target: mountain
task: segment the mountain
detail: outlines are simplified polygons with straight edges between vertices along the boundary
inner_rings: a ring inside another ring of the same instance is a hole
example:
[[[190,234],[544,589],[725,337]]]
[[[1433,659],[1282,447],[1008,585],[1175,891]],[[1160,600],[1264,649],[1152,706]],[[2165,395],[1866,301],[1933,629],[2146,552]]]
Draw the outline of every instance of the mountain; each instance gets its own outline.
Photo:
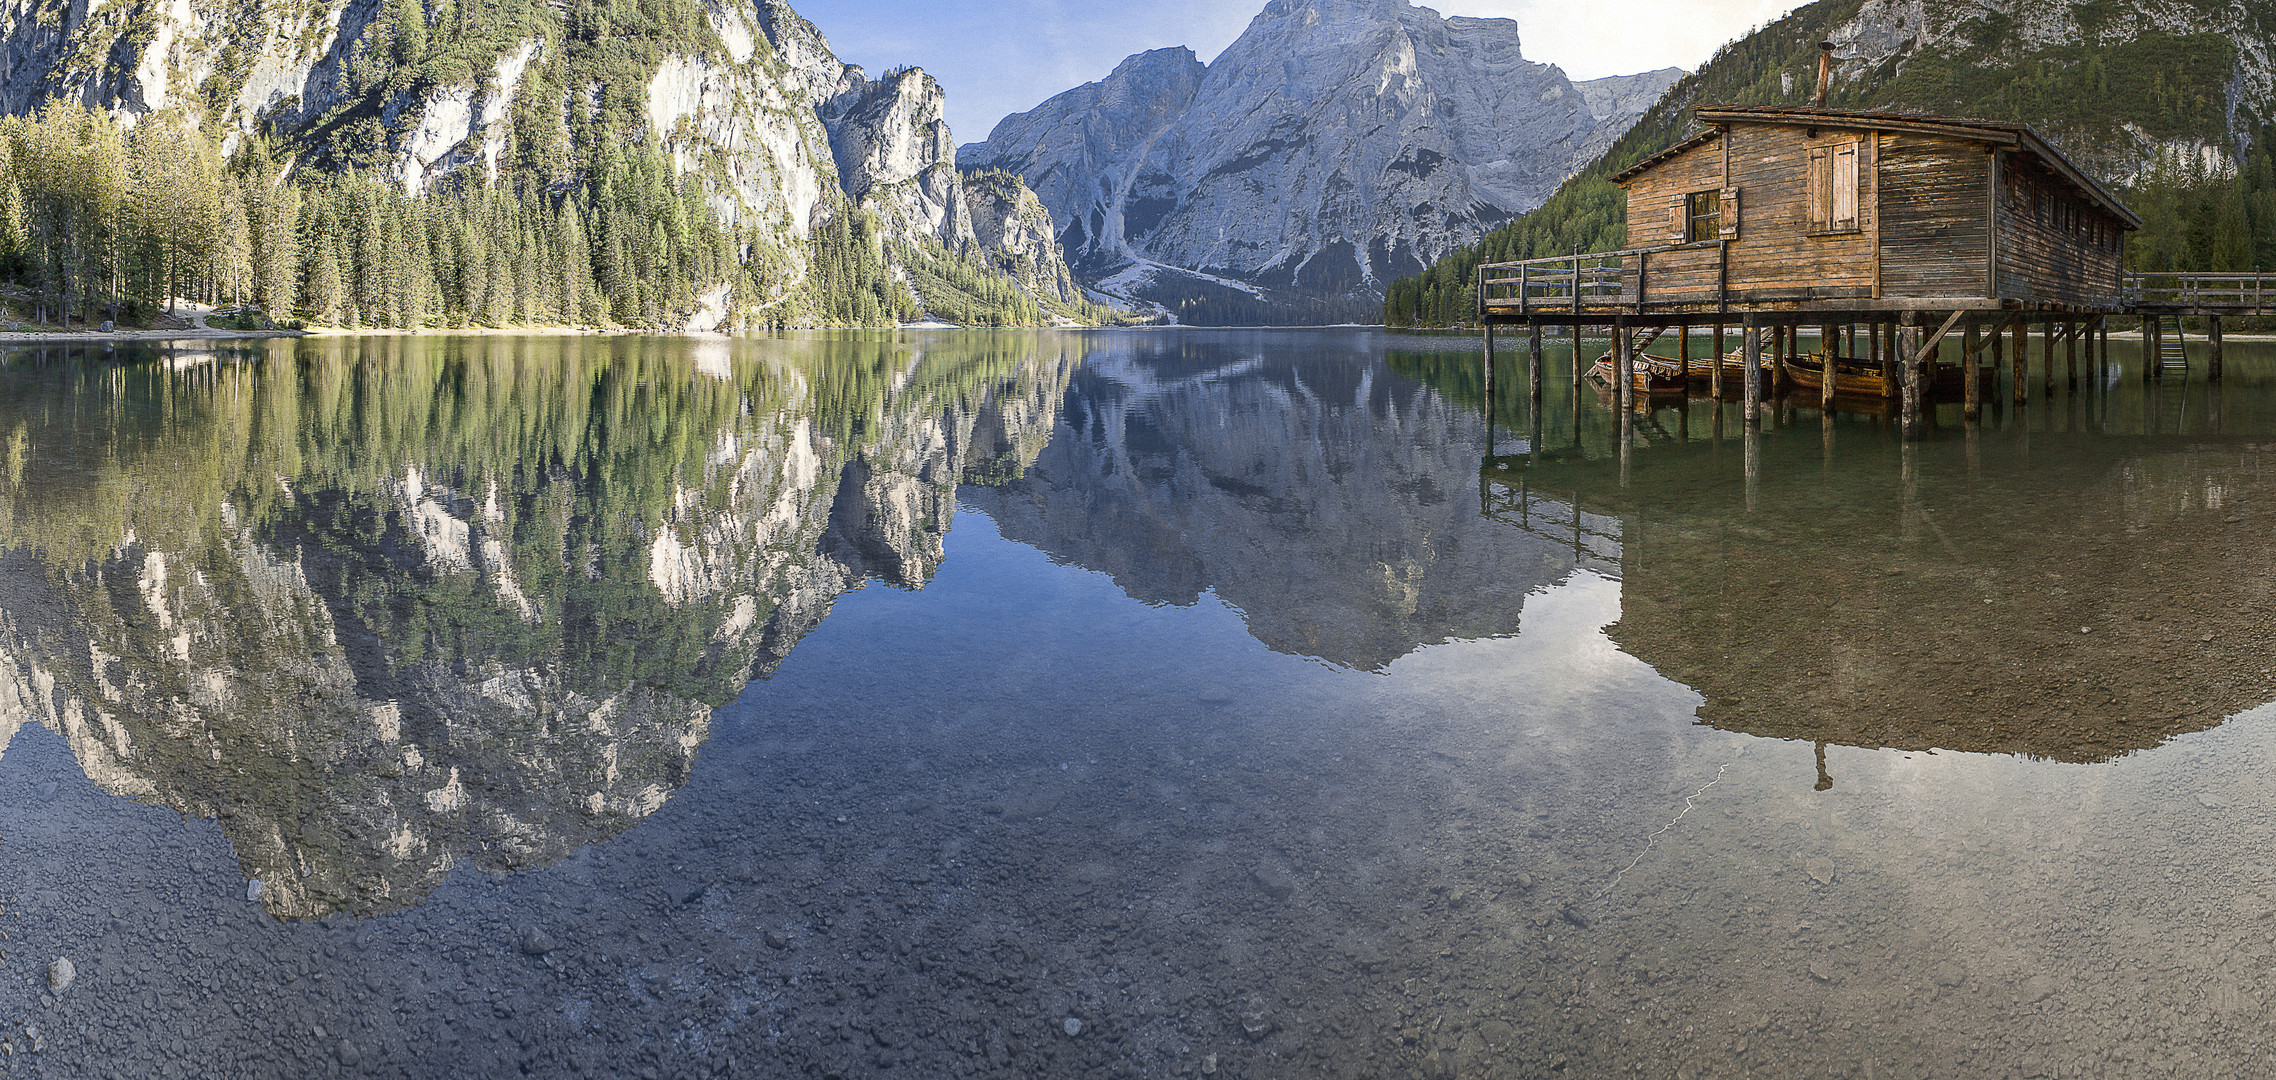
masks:
[[[1207,66],[1182,47],[1128,57],[1106,79],[1073,89],[999,123],[986,140],[958,150],[959,166],[1005,170],[1023,177],[1053,215],[1072,263],[1102,295],[1160,306],[1191,321],[1328,321],[1375,318],[1384,286],[1540,203],[1574,170],[1605,148],[1680,72],[1675,69],[1576,85],[1558,68],[1523,58],[1514,21],[1443,16],[1402,0],[1272,0],[1233,44]]]
[[[0,13],[0,112],[22,119],[11,138],[15,216],[4,231],[23,286],[51,291],[58,306],[112,305],[181,288],[351,325],[594,321],[701,329],[758,324],[872,323],[925,316],[977,323],[1097,321],[1105,312],[1051,284],[1068,276],[1057,251],[1020,236],[1006,249],[975,234],[976,217],[1002,218],[1003,185],[968,193],[942,113],[944,89],[918,68],[874,79],[836,57],[823,35],[781,0],[658,0],[638,5],[510,0],[474,6],[430,0],[322,0],[297,6],[87,5],[71,0],[22,0]],[[130,206],[139,231],[55,240],[41,222],[78,219],[46,208],[41,162],[73,145],[108,143],[124,165],[105,199]],[[189,258],[159,259],[176,231],[199,234]],[[81,265],[78,254],[109,243],[116,268]],[[195,206],[174,197],[169,178],[188,175]],[[54,105],[92,108],[93,120],[49,116]],[[1033,264],[1025,279],[999,267]],[[126,282],[106,294],[93,280]]]
[[[1813,91],[1820,41],[1836,44],[1829,106],[1885,109],[2028,123],[2119,193],[2146,223],[2128,243],[2128,264],[2138,269],[2246,270],[2276,264],[2276,162],[2269,156],[2276,113],[2276,9],[2221,0],[1994,0],[1960,5],[1911,0],[1818,0],[1723,48],[1698,72],[1677,82],[1630,130],[1537,209],[1392,288],[1383,315],[1387,323],[1445,325],[1464,320],[1474,306],[1469,282],[1479,263],[1622,247],[1626,243],[1624,201],[1609,176],[1691,134],[1693,107],[1714,104],[1805,105]]]

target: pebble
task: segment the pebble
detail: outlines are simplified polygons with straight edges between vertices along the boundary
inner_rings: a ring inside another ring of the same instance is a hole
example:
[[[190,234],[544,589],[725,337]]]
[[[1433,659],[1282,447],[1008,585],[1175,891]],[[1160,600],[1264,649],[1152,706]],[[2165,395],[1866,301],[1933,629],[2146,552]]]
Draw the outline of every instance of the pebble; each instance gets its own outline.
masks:
[[[265,890],[265,883],[258,878],[248,880],[246,888],[245,897],[248,902],[259,902]]]
[[[1967,974],[1964,968],[1956,963],[1948,961],[1935,965],[1931,972],[1932,979],[1939,987],[1954,988],[1959,986],[1966,980]]]
[[[790,943],[790,939],[780,931],[775,929],[767,929],[762,935],[764,943],[771,948],[779,950],[787,948]]]
[[[359,1064],[361,1060],[360,1050],[352,1043],[343,1039],[336,1048],[335,1055],[342,1066],[352,1068]]]
[[[2227,808],[2230,804],[2224,797],[2208,792],[2197,792],[2196,797],[2197,801],[2204,807],[2214,809]]]
[[[1082,1032],[1085,1026],[1079,1018],[1068,1017],[1062,1021],[1061,1028],[1068,1037],[1078,1037]]]
[[[532,928],[524,936],[521,943],[521,949],[526,956],[543,956],[560,946],[541,929]]]
[[[48,973],[48,983],[52,992],[59,995],[70,989],[77,977],[76,967],[70,959],[58,957],[50,966]]]
[[[1204,1075],[1214,1075],[1218,1070],[1218,1055],[1213,1052],[1203,1057],[1200,1066],[1200,1072]]]
[[[1290,897],[1295,890],[1296,884],[1294,877],[1287,872],[1276,867],[1260,865],[1253,868],[1250,875],[1253,882],[1273,900],[1284,900]]]

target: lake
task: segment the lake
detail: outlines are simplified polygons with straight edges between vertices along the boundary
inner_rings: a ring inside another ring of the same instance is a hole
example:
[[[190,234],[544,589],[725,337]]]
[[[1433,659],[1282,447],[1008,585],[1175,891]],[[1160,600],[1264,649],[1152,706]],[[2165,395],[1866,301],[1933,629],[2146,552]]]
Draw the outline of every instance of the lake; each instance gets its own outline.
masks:
[[[1777,408],[1758,434],[1711,401],[1659,402],[1625,422],[1554,347],[1542,405],[1525,400],[1522,350],[1507,350],[1489,403],[1476,339],[1366,331],[855,332],[744,339],[431,335],[16,350],[0,363],[0,1074],[13,1077],[1722,1077],[2245,1076],[2275,1054],[2276,869],[2263,851],[2276,809],[2276,347],[2231,339],[2226,382],[2141,383],[2134,342],[2114,343],[2118,367],[1965,424],[1948,404],[1909,442],[1878,406]]]

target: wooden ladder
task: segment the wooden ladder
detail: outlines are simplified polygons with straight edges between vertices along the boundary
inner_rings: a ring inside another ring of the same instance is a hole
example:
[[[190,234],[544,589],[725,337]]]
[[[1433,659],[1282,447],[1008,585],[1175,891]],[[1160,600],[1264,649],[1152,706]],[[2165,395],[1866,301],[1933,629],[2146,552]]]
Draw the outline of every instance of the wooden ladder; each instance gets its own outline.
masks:
[[[2184,378],[2188,377],[2189,363],[2184,342],[2180,316],[2158,316],[2158,335],[2159,341],[2155,360],[2158,378],[2162,378],[2168,373],[2178,373]]]

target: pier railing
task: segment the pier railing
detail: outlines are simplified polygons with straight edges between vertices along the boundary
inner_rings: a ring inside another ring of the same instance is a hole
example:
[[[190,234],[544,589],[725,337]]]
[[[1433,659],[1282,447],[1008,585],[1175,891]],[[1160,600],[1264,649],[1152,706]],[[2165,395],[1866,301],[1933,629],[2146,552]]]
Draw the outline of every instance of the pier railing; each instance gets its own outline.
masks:
[[[2276,273],[2149,272],[2124,274],[2122,281],[2123,303],[2130,308],[2276,312]]]
[[[1478,269],[1478,293],[1480,308],[1516,306],[1520,312],[1542,310],[1577,310],[1592,304],[1618,303],[1626,298],[1630,272],[1650,252],[1665,248],[1641,248],[1480,265]]]

